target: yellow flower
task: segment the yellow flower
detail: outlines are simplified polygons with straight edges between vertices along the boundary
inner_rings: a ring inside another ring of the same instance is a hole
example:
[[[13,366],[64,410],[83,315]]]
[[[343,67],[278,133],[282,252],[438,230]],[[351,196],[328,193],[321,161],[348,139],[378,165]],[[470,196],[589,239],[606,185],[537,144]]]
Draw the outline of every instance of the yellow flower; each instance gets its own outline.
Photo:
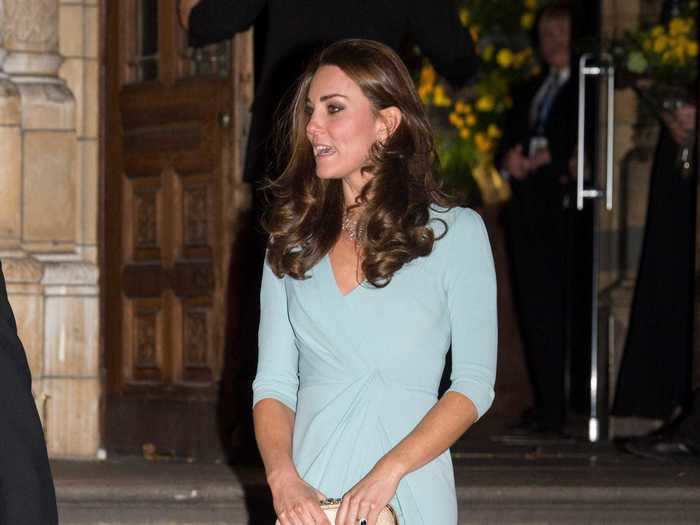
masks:
[[[480,152],[485,153],[491,150],[493,145],[492,141],[482,132],[476,133],[474,138],[477,148]]]
[[[436,81],[437,76],[435,70],[430,64],[423,66],[420,73],[420,77],[419,81],[421,85],[428,85],[432,86]]]
[[[654,42],[653,47],[654,52],[659,53],[663,53],[667,49],[668,45],[668,38],[662,35],[655,38]]]
[[[424,104],[428,104],[429,102],[429,98],[432,91],[432,87],[427,85],[421,85],[418,89],[418,94]]]
[[[466,121],[467,126],[471,127],[475,125],[477,123],[477,119],[475,115],[471,114],[470,114],[466,117]]]
[[[660,36],[664,34],[665,30],[663,26],[657,25],[652,28],[651,32],[651,36],[655,38]]]
[[[514,54],[513,63],[513,67],[517,69],[521,67],[526,60],[526,59],[525,55],[521,52],[519,52]]]
[[[685,64],[686,55],[685,52],[685,47],[681,47],[683,48],[677,48],[673,50],[673,55],[676,59],[676,62],[680,64]]]
[[[533,13],[531,13],[527,12],[522,15],[520,21],[521,25],[524,29],[529,30],[531,29],[534,23],[535,17]]]
[[[477,109],[482,112],[489,112],[493,110],[495,106],[495,102],[494,98],[490,95],[486,95],[478,98],[476,105]]]
[[[482,58],[487,62],[490,62],[493,57],[494,51],[494,47],[493,45],[489,45],[483,50],[482,54]]]
[[[644,50],[649,51],[653,48],[653,43],[651,39],[647,37],[648,38],[644,38],[642,44]]]
[[[437,85],[434,89],[433,94],[433,104],[438,107],[446,107],[451,105],[452,103],[451,99],[445,93],[444,89],[441,85]]]
[[[465,7],[461,7],[458,12],[459,13],[459,17],[461,24],[465,27],[467,27],[469,22],[470,17],[469,10]]]
[[[498,139],[502,136],[502,132],[500,128],[494,124],[490,124],[487,130],[487,132],[488,136],[493,139]]]
[[[506,68],[510,67],[513,63],[513,58],[514,60],[513,54],[511,50],[506,48],[502,48],[498,53],[496,57],[497,62],[501,67]]]
[[[465,140],[469,139],[471,135],[471,131],[467,128],[461,128],[459,131],[459,135],[461,139]]]
[[[698,54],[698,42],[694,41],[689,41],[686,45],[686,51],[689,56],[695,58]]]
[[[474,42],[478,41],[480,32],[480,27],[477,25],[472,25],[469,29],[472,39]]]
[[[669,31],[670,35],[675,36],[687,34],[689,33],[691,28],[691,24],[688,20],[677,17],[673,17],[669,23]]]
[[[467,106],[462,100],[458,100],[455,104],[455,112],[458,114],[464,114],[468,112],[467,110]]]
[[[530,10],[534,10],[536,9],[538,4],[538,0],[525,0],[525,2],[524,3],[526,8]]]
[[[464,120],[458,113],[454,112],[453,112],[451,113],[450,113],[448,118],[450,123],[455,126],[455,127],[460,128],[464,127]]]

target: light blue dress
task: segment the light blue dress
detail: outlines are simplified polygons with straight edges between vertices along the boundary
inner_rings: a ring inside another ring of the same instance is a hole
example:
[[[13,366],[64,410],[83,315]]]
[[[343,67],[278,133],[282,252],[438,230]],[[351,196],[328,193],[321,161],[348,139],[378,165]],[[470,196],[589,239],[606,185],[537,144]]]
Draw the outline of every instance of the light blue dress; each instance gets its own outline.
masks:
[[[328,256],[324,256],[309,272],[309,279],[277,278],[265,263],[261,294],[260,351],[257,375],[253,385],[255,403],[264,398],[275,398],[296,412],[293,437],[293,460],[301,477],[328,497],[339,498],[365,476],[381,457],[410,433],[437,401],[437,393],[447,351],[452,344],[451,391],[468,396],[482,416],[493,402],[496,365],[497,331],[496,280],[488,237],[480,215],[469,209],[455,208],[431,212],[431,225],[437,236],[445,230],[440,218],[449,227],[446,235],[435,243],[430,256],[417,258],[400,269],[386,288],[375,288],[365,283],[344,296],[339,292]],[[458,521],[453,468],[448,450],[427,465],[403,477],[392,503],[400,514],[401,525],[456,525]]]

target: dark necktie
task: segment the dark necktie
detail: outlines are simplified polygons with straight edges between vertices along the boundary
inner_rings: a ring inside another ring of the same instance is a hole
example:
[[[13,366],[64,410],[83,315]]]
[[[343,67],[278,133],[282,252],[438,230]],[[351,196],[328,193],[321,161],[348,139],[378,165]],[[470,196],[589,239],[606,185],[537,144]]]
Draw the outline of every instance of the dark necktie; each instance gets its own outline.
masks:
[[[556,74],[552,74],[547,81],[547,86],[543,95],[538,105],[535,122],[535,129],[538,134],[543,134],[545,125],[555,98],[559,88],[559,81]]]

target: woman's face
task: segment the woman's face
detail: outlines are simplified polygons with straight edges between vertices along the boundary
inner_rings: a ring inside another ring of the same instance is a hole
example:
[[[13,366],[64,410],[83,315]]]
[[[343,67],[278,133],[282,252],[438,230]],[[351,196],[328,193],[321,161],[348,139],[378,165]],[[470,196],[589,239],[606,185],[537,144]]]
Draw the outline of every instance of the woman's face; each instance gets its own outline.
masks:
[[[317,177],[324,179],[346,179],[354,186],[362,185],[362,169],[367,163],[370,148],[378,140],[382,128],[369,100],[355,82],[351,79],[337,66],[326,65],[319,68],[313,77],[309,88],[306,109],[309,120],[306,127],[306,135],[313,149]]]

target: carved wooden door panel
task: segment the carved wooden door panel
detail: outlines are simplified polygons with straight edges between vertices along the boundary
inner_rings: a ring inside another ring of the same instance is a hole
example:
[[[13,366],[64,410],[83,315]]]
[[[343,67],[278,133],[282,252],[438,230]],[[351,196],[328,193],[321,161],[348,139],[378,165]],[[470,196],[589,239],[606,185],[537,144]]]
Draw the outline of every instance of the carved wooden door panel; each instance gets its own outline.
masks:
[[[144,444],[162,454],[199,457],[218,455],[216,405],[226,329],[227,273],[231,242],[231,193],[237,164],[236,149],[232,147],[234,87],[232,41],[195,51],[187,47],[185,35],[177,23],[174,0],[111,0],[106,3],[107,108],[104,234],[104,343],[108,384],[103,431],[108,451],[139,454]]]

